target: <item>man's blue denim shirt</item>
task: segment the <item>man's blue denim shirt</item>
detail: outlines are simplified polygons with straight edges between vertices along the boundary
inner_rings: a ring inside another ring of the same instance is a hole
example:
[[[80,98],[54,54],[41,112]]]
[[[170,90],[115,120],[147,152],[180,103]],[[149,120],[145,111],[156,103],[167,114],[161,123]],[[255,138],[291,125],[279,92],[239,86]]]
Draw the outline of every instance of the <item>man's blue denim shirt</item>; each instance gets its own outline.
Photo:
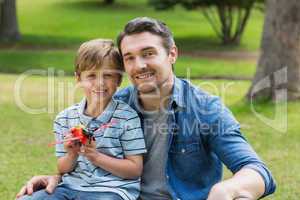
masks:
[[[168,113],[169,149],[166,173],[169,186],[169,191],[173,199],[202,200],[206,199],[212,186],[222,180],[222,162],[234,173],[245,167],[250,168],[256,171],[263,177],[265,184],[265,192],[263,196],[269,195],[275,191],[276,186],[274,181],[270,172],[241,134],[239,124],[235,119],[230,111],[221,102],[219,98],[208,94],[185,80],[182,80],[175,77],[172,95],[168,108]],[[142,111],[139,106],[138,101],[137,91],[132,85],[118,92],[114,98],[122,100],[126,102],[139,113],[142,120]]]

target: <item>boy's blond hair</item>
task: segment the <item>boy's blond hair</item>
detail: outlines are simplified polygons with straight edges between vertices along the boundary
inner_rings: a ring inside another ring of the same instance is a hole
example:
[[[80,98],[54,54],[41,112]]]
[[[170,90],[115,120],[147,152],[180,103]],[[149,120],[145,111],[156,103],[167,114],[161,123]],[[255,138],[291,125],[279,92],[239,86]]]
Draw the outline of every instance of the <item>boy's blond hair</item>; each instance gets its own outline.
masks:
[[[124,71],[124,69],[122,59],[118,50],[114,45],[113,41],[108,39],[95,39],[83,43],[78,50],[75,61],[75,71],[76,75],[80,76],[81,72],[88,70],[101,68],[102,65],[104,61],[105,60],[109,61],[110,64],[116,67],[115,69],[122,71]]]

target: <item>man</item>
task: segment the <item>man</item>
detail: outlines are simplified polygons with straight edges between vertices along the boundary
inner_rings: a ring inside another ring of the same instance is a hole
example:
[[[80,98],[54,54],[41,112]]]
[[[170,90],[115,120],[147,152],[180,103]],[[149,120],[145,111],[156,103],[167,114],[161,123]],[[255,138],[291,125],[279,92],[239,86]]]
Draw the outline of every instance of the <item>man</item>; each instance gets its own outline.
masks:
[[[275,183],[269,171],[240,133],[239,125],[230,112],[217,98],[208,94],[192,85],[187,81],[176,78],[172,70],[177,58],[177,49],[171,33],[167,26],[158,20],[145,17],[130,20],[118,37],[118,46],[123,58],[125,68],[134,86],[123,89],[115,97],[126,102],[134,108],[141,116],[148,154],[145,156],[140,199],[146,200],[184,199],[191,200],[206,199],[210,200],[257,199],[273,193],[275,189]],[[27,185],[22,188],[19,194],[29,193],[40,187],[46,187],[49,192],[53,191],[59,180],[59,176],[39,176],[31,179]],[[222,162],[234,173],[233,177],[222,181]]]

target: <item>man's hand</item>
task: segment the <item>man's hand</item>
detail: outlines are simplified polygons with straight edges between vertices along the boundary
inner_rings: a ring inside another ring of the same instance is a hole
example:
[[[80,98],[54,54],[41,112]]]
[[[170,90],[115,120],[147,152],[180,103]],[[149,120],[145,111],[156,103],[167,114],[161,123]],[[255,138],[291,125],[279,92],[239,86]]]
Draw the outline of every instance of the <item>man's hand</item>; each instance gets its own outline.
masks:
[[[54,191],[61,179],[61,176],[57,175],[50,176],[44,175],[40,175],[42,176],[35,176],[30,179],[27,183],[28,184],[24,185],[16,196],[16,198],[19,198],[25,195],[32,195],[32,193],[41,189],[44,189],[45,187],[46,192],[51,193]]]

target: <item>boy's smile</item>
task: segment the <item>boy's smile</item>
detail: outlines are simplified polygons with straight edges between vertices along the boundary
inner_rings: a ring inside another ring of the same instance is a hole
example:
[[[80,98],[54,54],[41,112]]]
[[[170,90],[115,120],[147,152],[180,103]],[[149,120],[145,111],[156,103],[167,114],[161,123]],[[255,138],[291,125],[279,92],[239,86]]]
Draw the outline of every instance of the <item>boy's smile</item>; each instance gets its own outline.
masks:
[[[95,69],[87,70],[82,72],[79,77],[77,75],[77,81],[83,89],[85,96],[87,100],[88,104],[92,104],[97,105],[95,104],[100,104],[103,106],[107,105],[116,91],[118,87],[120,84],[120,76],[121,76],[118,71],[114,67],[109,65],[109,63],[105,62],[104,62],[102,67],[99,69]]]

